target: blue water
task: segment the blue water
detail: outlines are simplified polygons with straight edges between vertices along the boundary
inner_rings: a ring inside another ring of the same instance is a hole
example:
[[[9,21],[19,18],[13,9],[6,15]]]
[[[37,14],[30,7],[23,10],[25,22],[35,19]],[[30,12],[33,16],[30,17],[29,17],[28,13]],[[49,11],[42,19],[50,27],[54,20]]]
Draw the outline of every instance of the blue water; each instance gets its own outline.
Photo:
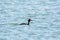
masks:
[[[0,40],[60,40],[60,0],[0,0]],[[32,19],[32,20],[29,26],[27,25],[20,25],[18,24],[25,22],[23,23],[27,23],[27,21],[29,18]]]

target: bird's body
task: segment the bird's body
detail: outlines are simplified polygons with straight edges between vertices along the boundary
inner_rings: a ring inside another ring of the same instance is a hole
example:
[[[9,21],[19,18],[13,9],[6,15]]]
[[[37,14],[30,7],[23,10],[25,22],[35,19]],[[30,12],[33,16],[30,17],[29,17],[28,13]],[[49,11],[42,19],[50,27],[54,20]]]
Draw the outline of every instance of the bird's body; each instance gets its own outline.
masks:
[[[27,23],[22,23],[19,25],[27,25]]]
[[[22,23],[19,25],[29,25],[31,20],[32,19],[28,19],[28,23]]]

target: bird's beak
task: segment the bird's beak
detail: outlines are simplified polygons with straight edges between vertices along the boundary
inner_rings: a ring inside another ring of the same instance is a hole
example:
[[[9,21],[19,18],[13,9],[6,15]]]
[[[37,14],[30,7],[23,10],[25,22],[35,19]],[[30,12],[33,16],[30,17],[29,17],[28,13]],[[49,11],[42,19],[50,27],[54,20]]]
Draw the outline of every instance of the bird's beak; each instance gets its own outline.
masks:
[[[31,21],[32,21],[32,20],[31,19]]]

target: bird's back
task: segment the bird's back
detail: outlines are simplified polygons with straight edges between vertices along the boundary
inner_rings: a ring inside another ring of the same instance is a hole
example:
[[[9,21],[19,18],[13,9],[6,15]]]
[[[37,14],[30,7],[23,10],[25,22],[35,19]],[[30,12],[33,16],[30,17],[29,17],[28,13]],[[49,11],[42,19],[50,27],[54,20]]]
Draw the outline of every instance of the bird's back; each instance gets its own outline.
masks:
[[[22,23],[19,25],[27,25],[27,23]]]

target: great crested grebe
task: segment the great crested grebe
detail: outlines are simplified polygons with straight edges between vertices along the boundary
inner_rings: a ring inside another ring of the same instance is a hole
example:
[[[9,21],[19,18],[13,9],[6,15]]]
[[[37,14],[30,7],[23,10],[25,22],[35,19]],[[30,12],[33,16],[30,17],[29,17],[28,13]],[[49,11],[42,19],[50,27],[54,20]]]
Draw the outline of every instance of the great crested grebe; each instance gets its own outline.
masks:
[[[28,23],[22,23],[19,25],[29,25],[32,20],[30,19],[28,19]]]

